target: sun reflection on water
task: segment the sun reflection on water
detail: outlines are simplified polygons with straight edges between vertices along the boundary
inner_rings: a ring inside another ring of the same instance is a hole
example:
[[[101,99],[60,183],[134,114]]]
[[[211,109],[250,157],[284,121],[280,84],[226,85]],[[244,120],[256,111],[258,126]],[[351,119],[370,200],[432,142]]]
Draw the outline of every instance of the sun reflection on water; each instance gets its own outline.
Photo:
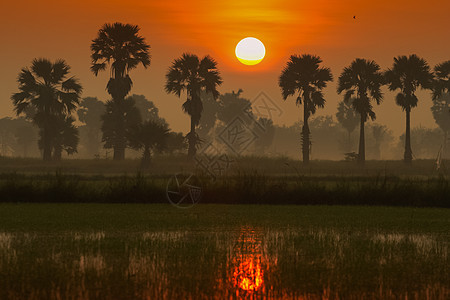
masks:
[[[234,247],[234,255],[232,259],[233,272],[232,277],[233,286],[238,289],[237,294],[239,294],[239,290],[246,292],[254,292],[262,290],[264,287],[264,275],[263,258],[261,240],[261,235],[254,230],[246,227],[241,229],[240,235]]]

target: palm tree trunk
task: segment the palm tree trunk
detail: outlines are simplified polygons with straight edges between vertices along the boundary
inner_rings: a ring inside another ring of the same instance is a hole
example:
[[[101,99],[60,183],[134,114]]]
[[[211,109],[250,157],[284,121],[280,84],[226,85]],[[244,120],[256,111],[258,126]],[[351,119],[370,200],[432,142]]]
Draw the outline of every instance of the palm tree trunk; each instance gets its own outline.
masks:
[[[195,129],[195,123],[191,115],[191,129],[189,135],[188,144],[189,142],[188,154],[188,158],[193,159],[196,154],[196,148]]]
[[[404,161],[407,163],[411,163],[412,161],[412,152],[411,148],[410,131],[410,109],[406,109],[406,125],[405,140],[405,144]]]
[[[364,117],[361,113],[360,128],[360,136],[359,145],[358,162],[359,164],[364,165],[365,161],[365,133],[364,131],[365,121]]]
[[[351,136],[351,131],[347,130],[348,134],[347,148],[348,152],[347,150],[348,153],[352,152],[352,147],[353,149],[352,145]]]
[[[145,146],[144,150],[141,164],[142,168],[146,169],[150,166],[151,160],[151,155],[150,148],[147,146]]]
[[[55,147],[53,155],[53,160],[58,161],[60,161],[62,156],[62,149],[59,145],[58,147]]]
[[[125,122],[124,118],[121,113],[121,117],[117,119],[117,135],[116,140],[114,146],[114,152],[113,159],[116,160],[124,160],[125,158],[126,139],[125,134]],[[124,101],[123,98],[122,101]]]
[[[48,127],[46,126],[43,131],[43,160],[46,161],[51,161],[52,157],[52,146]]]
[[[125,158],[125,143],[123,140],[123,138],[119,137],[117,140],[116,144],[114,146],[114,152],[113,159],[116,160],[124,160]]]
[[[446,129],[444,132],[444,136],[443,151],[443,158],[446,159],[447,159],[447,146],[448,132]]]
[[[310,144],[310,134],[308,122],[309,114],[306,101],[304,101],[304,123],[302,129],[302,144],[303,164],[305,165],[309,164],[309,158],[310,152],[309,154]]]

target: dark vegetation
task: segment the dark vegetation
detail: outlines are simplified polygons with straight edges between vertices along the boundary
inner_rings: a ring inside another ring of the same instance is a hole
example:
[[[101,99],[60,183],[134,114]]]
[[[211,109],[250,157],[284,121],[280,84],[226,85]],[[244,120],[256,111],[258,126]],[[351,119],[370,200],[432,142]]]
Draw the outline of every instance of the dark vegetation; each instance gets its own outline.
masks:
[[[286,158],[272,159],[260,157],[240,157],[226,174],[213,180],[204,170],[195,167],[183,156],[160,156],[155,159],[151,170],[143,169],[139,160],[127,160],[120,165],[110,162],[98,160],[68,160],[63,164],[45,166],[37,160],[1,159],[0,193],[2,202],[74,202],[97,203],[167,203],[166,191],[167,183],[173,174],[195,172],[200,181],[203,192],[201,203],[248,204],[375,205],[431,207],[450,207],[450,182],[445,171],[435,172],[432,160],[417,161],[414,167],[408,168],[398,161],[368,161],[366,168],[362,169],[350,162],[314,161],[306,168],[297,162]]]
[[[422,158],[419,153],[426,153],[427,157],[447,157],[446,146],[449,128],[450,108],[447,100],[450,86],[450,61],[443,62],[431,69],[426,60],[415,55],[395,57],[392,68],[383,71],[375,61],[357,57],[339,76],[337,93],[344,93],[343,102],[338,103],[337,124],[331,116],[312,118],[317,109],[326,106],[324,90],[333,77],[330,69],[323,65],[320,57],[308,54],[291,56],[278,79],[283,98],[295,97],[297,105],[303,106],[303,121],[288,127],[275,125],[270,118],[265,118],[254,111],[248,100],[240,97],[241,91],[221,94],[217,90],[222,81],[217,62],[208,55],[200,59],[196,54],[184,53],[181,57],[174,60],[166,75],[165,91],[181,97],[184,92],[187,99],[181,107],[191,118],[190,130],[182,142],[181,133],[169,132],[156,144],[165,145],[169,152],[184,151],[187,146],[188,157],[192,159],[205,142],[211,141],[223,152],[231,151],[215,139],[218,133],[243,112],[264,127],[264,134],[258,134],[258,138],[245,154],[268,154],[297,156],[301,144],[303,163],[307,164],[313,158],[342,159],[346,153],[351,155],[362,165],[366,159],[398,159],[403,151],[403,160],[410,164],[413,158]],[[106,88],[111,97],[105,104],[94,97],[81,98],[82,85],[69,72],[71,67],[63,60],[52,62],[43,58],[33,60],[31,67],[22,69],[18,78],[19,92],[11,96],[19,121],[4,118],[0,124],[1,143],[0,155],[29,156],[30,140],[37,141],[39,152],[34,147],[33,156],[38,154],[46,160],[60,160],[64,154],[73,155],[80,150],[80,157],[91,158],[107,158],[112,156],[114,160],[125,160],[125,149],[141,149],[144,142],[135,139],[138,134],[132,132],[132,128],[142,128],[144,122],[165,124],[170,132],[170,126],[158,114],[158,109],[142,95],[128,96],[134,84],[129,73],[140,65],[148,69],[151,60],[150,46],[140,34],[138,25],[115,23],[103,25],[91,43],[91,70],[95,76],[108,69],[110,75]],[[384,98],[380,88],[386,84],[391,91],[398,91],[396,101],[406,113],[407,119],[405,133],[401,141],[404,145],[404,152],[397,144],[387,151],[387,157],[381,152],[396,142],[386,125],[373,123],[371,130],[366,130],[368,119],[375,120],[373,103],[381,104]],[[433,100],[433,115],[442,132],[435,140],[424,143],[414,142],[415,134],[430,135],[429,129],[410,129],[410,113],[420,100],[415,96],[418,89],[430,90]],[[357,126],[356,119],[359,119],[359,146],[356,154],[352,134]],[[144,166],[151,155],[162,151],[163,147],[155,147],[142,155]],[[37,126],[39,138],[32,138],[36,133],[27,133],[24,129],[32,124]],[[296,143],[288,152],[282,144],[297,139]],[[14,122],[23,124],[9,131],[1,127],[10,125]],[[413,146],[419,148],[423,143],[429,148],[425,151],[413,151]],[[74,114],[75,110],[82,125],[76,128]],[[295,139],[285,136],[294,132],[299,135]],[[253,130],[251,122],[241,124]],[[329,133],[330,137],[321,137],[321,131]],[[136,157],[137,152],[130,152],[132,157]]]
[[[0,158],[0,179],[1,202],[165,202],[165,185],[169,177],[178,172],[194,172],[203,180],[204,203],[346,204],[429,206],[448,207],[447,149],[450,113],[449,101],[450,62],[443,62],[432,69],[424,59],[414,55],[396,57],[392,68],[383,71],[375,61],[358,58],[342,71],[338,79],[338,93],[343,95],[343,101],[338,104],[337,121],[331,116],[312,117],[317,109],[325,106],[324,88],[333,80],[332,71],[322,64],[321,58],[313,55],[292,55],[280,75],[279,82],[283,99],[294,96],[297,105],[303,106],[303,120],[288,127],[274,124],[270,118],[261,116],[249,100],[241,97],[241,91],[221,94],[217,91],[222,82],[217,62],[211,57],[185,53],[173,61],[166,75],[166,92],[186,99],[181,108],[192,118],[187,136],[172,131],[153,103],[142,95],[130,95],[133,83],[129,73],[140,65],[146,68],[150,66],[150,47],[136,25],[113,23],[101,27],[91,45],[91,70],[95,76],[107,69],[110,75],[106,88],[111,98],[104,103],[93,97],[81,98],[82,87],[64,60],[34,59],[30,68],[24,67],[18,76],[19,91],[11,96],[18,119],[0,119],[1,156],[28,156],[32,151],[47,162],[39,165],[36,160]],[[396,139],[386,125],[367,122],[376,118],[372,106],[381,104],[384,98],[381,89],[386,84],[391,91],[397,91],[396,101],[407,114],[406,134]],[[419,100],[415,94],[418,89],[430,90],[433,98],[433,115],[440,129],[410,128],[410,113]],[[199,167],[198,160],[211,155],[207,150],[213,148],[217,157],[230,157],[235,163],[214,180],[210,179],[211,167]],[[256,136],[242,150],[224,139],[234,121],[240,124],[233,130],[245,129]],[[79,150],[80,156],[91,160],[61,160],[64,155],[75,155]],[[359,146],[356,154],[353,134],[359,123]],[[407,166],[380,159],[399,159],[402,153]],[[301,143],[302,164],[285,157],[298,157]],[[344,159],[348,162],[316,161],[321,158]],[[130,157],[141,157],[140,162],[125,159],[125,149]],[[83,125],[75,127],[75,114]],[[30,152],[31,140],[37,146]],[[425,157],[435,161],[419,161]],[[411,166],[413,157],[417,161]]]

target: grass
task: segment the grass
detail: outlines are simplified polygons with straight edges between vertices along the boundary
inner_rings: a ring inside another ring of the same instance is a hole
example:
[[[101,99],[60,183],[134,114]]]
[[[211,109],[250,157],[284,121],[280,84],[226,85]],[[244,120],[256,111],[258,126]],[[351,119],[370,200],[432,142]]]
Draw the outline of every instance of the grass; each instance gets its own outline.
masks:
[[[401,161],[367,161],[364,169],[354,162],[338,161],[312,161],[308,167],[304,167],[300,161],[285,157],[244,156],[234,157],[229,157],[233,162],[227,170],[226,174],[231,175],[244,171],[253,171],[270,176],[300,175],[309,176],[381,176],[418,177],[424,178],[449,175],[446,165],[450,167],[450,163],[445,161],[441,170],[435,171],[435,160],[415,160],[410,166]],[[28,175],[53,173],[57,171],[67,174],[115,176],[127,174],[135,174],[139,171],[147,175],[171,175],[185,171],[202,170],[198,168],[183,155],[160,155],[154,157],[151,168],[147,170],[140,170],[140,159],[129,159],[122,161],[86,159],[67,159],[57,162],[46,162],[36,158],[16,158],[0,157],[0,173],[10,173],[14,172]],[[199,153],[199,158],[203,157]]]
[[[169,205],[117,204],[0,204],[0,299],[198,299],[253,298],[364,299],[414,298],[419,299],[447,299],[450,294],[450,209],[418,208],[315,206],[215,205],[199,205],[187,210],[177,209]]]
[[[198,184],[202,189],[201,203],[230,204],[262,204],[357,205],[433,207],[450,207],[450,181],[442,176],[425,179],[421,177],[373,176],[318,176],[296,175],[269,176],[253,171],[251,172],[239,172],[235,175],[223,176],[214,181],[204,174],[198,173]],[[0,202],[27,203],[69,202],[76,203],[167,203],[166,189],[171,175],[147,175],[140,173],[133,175],[109,176],[99,175],[71,175],[57,172],[53,174],[22,174],[14,173],[0,174]]]

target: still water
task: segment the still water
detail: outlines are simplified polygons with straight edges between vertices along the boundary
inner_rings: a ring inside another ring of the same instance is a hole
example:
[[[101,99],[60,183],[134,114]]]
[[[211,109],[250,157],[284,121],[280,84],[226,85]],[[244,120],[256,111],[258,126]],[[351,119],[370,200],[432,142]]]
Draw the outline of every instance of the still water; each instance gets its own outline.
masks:
[[[273,229],[248,226],[196,230],[175,230],[122,233],[101,231],[44,233],[40,232],[0,232],[0,299],[364,299],[407,299],[449,299],[449,243],[431,235],[410,234],[391,232],[356,232],[340,231],[329,228],[283,228]]]

